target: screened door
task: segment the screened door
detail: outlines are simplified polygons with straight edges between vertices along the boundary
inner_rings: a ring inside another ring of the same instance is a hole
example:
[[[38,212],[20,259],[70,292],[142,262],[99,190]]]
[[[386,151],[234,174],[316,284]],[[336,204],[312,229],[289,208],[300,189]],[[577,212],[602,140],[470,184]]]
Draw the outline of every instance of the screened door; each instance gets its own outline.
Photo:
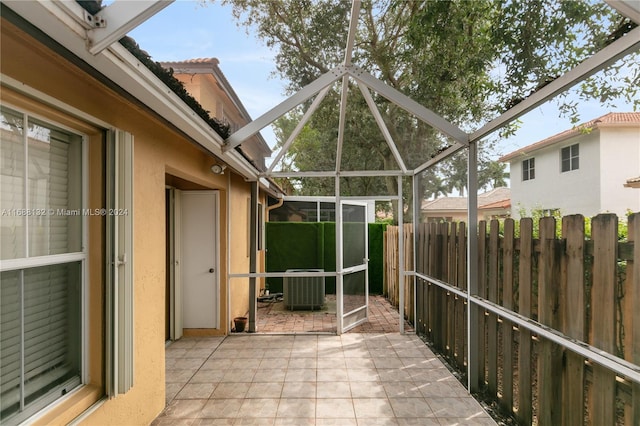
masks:
[[[367,207],[365,203],[341,202],[342,220],[341,224],[342,236],[341,240],[342,246],[342,278],[341,299],[342,331],[344,332],[367,320],[368,314],[368,258]]]

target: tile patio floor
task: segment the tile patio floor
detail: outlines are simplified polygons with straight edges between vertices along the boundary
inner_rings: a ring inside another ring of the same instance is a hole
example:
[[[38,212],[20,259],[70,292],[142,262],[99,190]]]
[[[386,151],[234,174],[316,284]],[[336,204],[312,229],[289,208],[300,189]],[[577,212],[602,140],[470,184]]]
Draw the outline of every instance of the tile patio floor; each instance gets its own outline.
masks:
[[[299,334],[293,335],[238,334],[226,337],[184,338],[171,344],[166,350],[166,391],[167,407],[152,425],[451,425],[496,425],[490,417],[416,335],[392,333],[347,333],[340,336]]]
[[[331,308],[319,311],[290,311],[283,309],[282,302],[277,304],[265,303],[258,303],[257,331],[267,333],[329,332],[336,334],[335,295],[326,295],[327,303]],[[350,332],[379,332],[386,333],[399,331],[399,315],[397,310],[383,295],[369,295],[368,301],[369,311],[369,318],[367,322],[353,328]],[[413,331],[413,326],[405,320],[405,332]]]

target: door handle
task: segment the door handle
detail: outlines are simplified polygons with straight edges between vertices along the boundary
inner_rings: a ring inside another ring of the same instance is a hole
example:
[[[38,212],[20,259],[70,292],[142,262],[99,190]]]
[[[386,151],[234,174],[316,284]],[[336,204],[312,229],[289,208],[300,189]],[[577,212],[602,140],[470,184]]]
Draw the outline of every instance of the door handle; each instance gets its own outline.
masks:
[[[214,268],[210,268],[209,271],[209,273],[214,273],[215,272]]]

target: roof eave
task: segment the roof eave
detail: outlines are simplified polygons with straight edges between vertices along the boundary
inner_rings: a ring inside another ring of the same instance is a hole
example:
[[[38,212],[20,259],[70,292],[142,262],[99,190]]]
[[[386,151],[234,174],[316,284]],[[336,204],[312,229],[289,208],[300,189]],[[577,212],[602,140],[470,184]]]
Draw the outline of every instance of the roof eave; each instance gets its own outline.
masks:
[[[201,118],[190,108],[167,86],[139,61],[124,47],[118,43],[113,44],[97,55],[93,55],[88,51],[85,29],[68,12],[68,7],[81,7],[73,2],[62,8],[55,2],[25,2],[17,0],[10,0],[2,2],[8,7],[86,63],[129,93],[145,105],[160,115],[199,145],[209,152],[222,159],[232,168],[248,180],[258,180],[258,171],[235,151],[222,152],[223,139]]]

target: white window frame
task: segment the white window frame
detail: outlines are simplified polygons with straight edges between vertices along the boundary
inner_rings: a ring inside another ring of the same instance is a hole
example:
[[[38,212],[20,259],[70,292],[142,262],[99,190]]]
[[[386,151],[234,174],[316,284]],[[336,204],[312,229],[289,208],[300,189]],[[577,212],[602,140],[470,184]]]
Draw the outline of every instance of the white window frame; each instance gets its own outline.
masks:
[[[81,251],[49,255],[30,256],[29,249],[29,224],[28,217],[24,218],[25,257],[13,259],[0,260],[0,272],[31,269],[44,266],[59,265],[80,262],[80,295],[79,300],[80,322],[80,343],[79,348],[80,370],[79,384],[74,389],[88,382],[88,311],[87,271],[88,251],[88,216],[82,216],[81,223]],[[88,191],[88,162],[87,135],[73,128],[46,117],[9,103],[3,102],[2,106],[21,114],[26,128],[31,118],[54,126],[80,137],[81,161],[81,198],[80,205],[82,210],[87,209]],[[62,401],[73,392],[67,392],[65,396],[61,396],[53,391],[41,397],[24,410],[11,417],[11,421],[23,421],[37,414],[48,405]],[[29,159],[28,150],[25,145],[24,167],[24,185],[25,203],[29,200],[29,169],[28,165]],[[28,134],[25,130],[23,138],[28,138]],[[29,205],[25,204],[24,208],[30,209]]]
[[[521,165],[522,169],[522,181],[527,181],[536,179],[535,178],[535,157],[531,157],[522,161]],[[533,172],[533,178],[532,175],[532,170]]]
[[[569,145],[561,148],[560,153],[560,167],[561,173],[570,172],[570,171],[579,170],[579,161],[580,157],[579,150],[579,143],[574,143],[576,144]],[[568,153],[568,157],[567,159],[569,167],[565,171],[564,166],[565,161],[564,156],[565,149]],[[578,163],[577,167],[574,168],[573,165],[574,159],[577,159]],[[578,152],[574,154],[574,150]]]

